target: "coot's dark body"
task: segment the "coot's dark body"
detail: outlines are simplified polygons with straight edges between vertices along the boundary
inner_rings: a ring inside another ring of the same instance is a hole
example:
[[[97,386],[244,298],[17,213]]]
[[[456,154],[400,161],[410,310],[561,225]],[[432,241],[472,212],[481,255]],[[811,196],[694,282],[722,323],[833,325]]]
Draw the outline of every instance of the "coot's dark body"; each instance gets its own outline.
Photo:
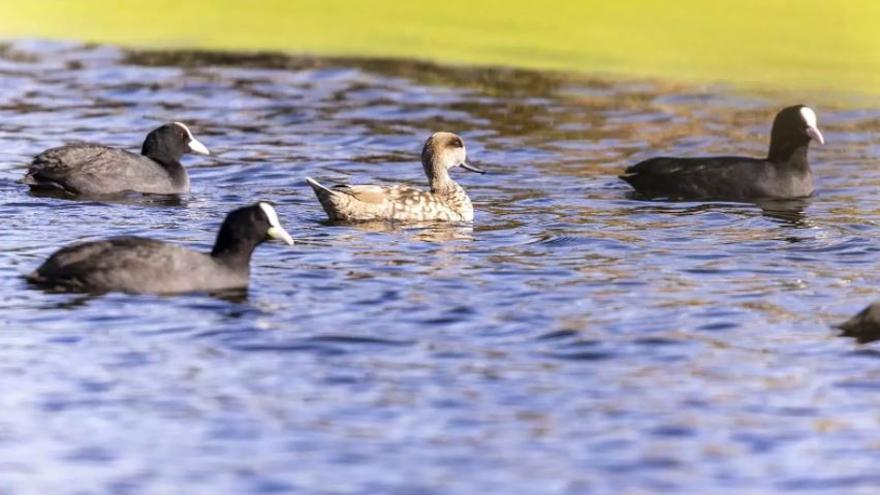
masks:
[[[72,195],[89,196],[112,195],[130,191],[158,194],[180,194],[188,192],[190,185],[188,176],[183,166],[176,162],[165,165],[146,157],[121,150],[88,143],[78,143],[48,150],[35,157],[24,180],[34,190],[54,190]]]
[[[776,198],[796,198],[810,196],[813,192],[813,175],[809,166],[800,166],[788,162],[776,163],[767,160],[732,157],[678,158],[660,157],[647,160],[628,168],[621,178],[629,183],[643,196],[650,198],[665,197],[669,199],[711,199],[726,200]]]
[[[183,154],[190,153],[208,154],[208,150],[193,137],[184,124],[174,122],[156,129],[147,136],[140,155],[123,150],[92,143],[77,143],[50,149],[36,156],[28,169],[23,182],[33,190],[57,192],[72,196],[104,196],[132,192],[155,194],[181,194],[189,191],[190,185],[187,172],[179,161]]]
[[[843,336],[852,337],[862,343],[865,343],[880,340],[880,303],[873,303],[857,314],[845,322],[836,326],[841,329]]]
[[[249,262],[254,248],[269,238],[281,239],[292,245],[292,239],[282,227],[274,210],[268,203],[258,203],[252,206],[238,209],[228,215],[222,225],[211,253],[202,253],[158,240],[129,236],[76,244],[61,249],[53,254],[36,270],[27,276],[28,281],[47,288],[79,292],[102,293],[112,291],[135,293],[178,293],[200,291],[208,292],[247,287],[249,278]]]
[[[679,200],[701,200],[706,199],[729,200],[788,199],[810,196],[813,192],[813,176],[807,157],[807,151],[811,139],[825,142],[817,127],[814,112],[807,107],[799,105],[784,109],[776,116],[771,133],[771,142],[768,157],[764,159],[730,156],[695,158],[661,157],[649,159],[627,168],[620,178],[632,185],[640,195],[646,198],[663,198]]]

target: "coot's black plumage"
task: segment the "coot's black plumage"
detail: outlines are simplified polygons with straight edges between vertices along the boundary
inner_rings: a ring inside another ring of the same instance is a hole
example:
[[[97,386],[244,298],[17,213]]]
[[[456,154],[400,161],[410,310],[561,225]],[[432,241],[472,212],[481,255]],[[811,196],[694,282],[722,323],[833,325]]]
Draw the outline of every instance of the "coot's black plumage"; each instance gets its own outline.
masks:
[[[658,157],[641,162],[628,168],[620,178],[632,185],[640,195],[646,198],[741,200],[768,199],[786,199],[810,196],[813,191],[813,175],[806,156],[810,141],[815,140],[823,145],[824,139],[817,126],[816,113],[802,104],[782,109],[774,118],[768,156],[762,159],[730,156],[695,158]]]
[[[189,179],[186,171],[179,161],[185,153],[209,154],[208,149],[193,137],[189,129],[182,123],[174,122],[162,126],[149,133],[144,141],[140,155],[119,149],[91,143],[77,143],[50,149],[36,156],[27,171],[23,181],[34,190],[51,191],[73,196],[103,196],[131,192],[158,194],[181,194],[189,191]]]
[[[880,303],[873,303],[845,322],[836,326],[841,329],[843,336],[855,338],[859,343],[865,343],[880,340]]]
[[[292,246],[293,240],[283,228],[273,207],[269,203],[261,202],[251,206],[237,209],[228,214],[220,229],[211,254],[201,253],[176,245],[157,240],[131,236],[117,237],[99,241],[75,244],[61,249],[49,257],[38,269],[25,277],[31,282],[49,289],[94,293],[117,291],[133,293],[160,293],[207,292],[246,288],[249,280],[249,262],[254,248],[269,238],[280,239]]]

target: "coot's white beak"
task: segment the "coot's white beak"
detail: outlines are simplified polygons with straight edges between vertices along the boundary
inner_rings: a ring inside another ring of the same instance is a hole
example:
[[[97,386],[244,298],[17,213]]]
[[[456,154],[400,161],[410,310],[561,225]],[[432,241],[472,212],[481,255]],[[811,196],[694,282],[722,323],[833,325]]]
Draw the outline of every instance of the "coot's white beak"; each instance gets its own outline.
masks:
[[[294,241],[287,231],[283,228],[279,226],[275,226],[270,228],[267,232],[268,236],[274,239],[280,240],[284,241],[287,245],[293,245]]]
[[[811,126],[807,128],[806,133],[811,139],[817,141],[821,145],[825,144],[824,138],[817,126]]]
[[[174,125],[176,125],[185,131],[189,140],[187,144],[191,152],[198,154],[205,155],[210,155],[210,153],[206,146],[204,145],[195,138],[190,130],[186,125],[181,122],[173,122]]]
[[[278,216],[274,208],[268,203],[260,201],[259,206],[265,214],[271,227],[267,230],[267,234],[270,238],[284,241],[287,245],[293,245],[294,241],[287,231],[281,226]]]
[[[824,144],[824,138],[818,128],[817,117],[814,111],[810,108],[806,106],[802,106],[800,109],[800,114],[807,128],[806,133],[811,139],[816,141],[820,144]]]
[[[191,139],[188,143],[189,148],[191,152],[202,155],[210,155],[210,153],[206,146],[197,140],[192,136]]]

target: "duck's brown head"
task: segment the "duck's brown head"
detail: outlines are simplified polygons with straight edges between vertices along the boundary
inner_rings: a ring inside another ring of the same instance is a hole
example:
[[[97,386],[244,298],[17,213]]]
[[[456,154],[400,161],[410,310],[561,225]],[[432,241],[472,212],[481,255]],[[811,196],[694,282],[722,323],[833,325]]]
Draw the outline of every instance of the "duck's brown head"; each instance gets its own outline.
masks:
[[[427,176],[431,179],[452,168],[460,166],[470,171],[483,174],[484,171],[467,163],[466,149],[462,138],[451,132],[436,132],[425,142],[422,154],[422,163]]]

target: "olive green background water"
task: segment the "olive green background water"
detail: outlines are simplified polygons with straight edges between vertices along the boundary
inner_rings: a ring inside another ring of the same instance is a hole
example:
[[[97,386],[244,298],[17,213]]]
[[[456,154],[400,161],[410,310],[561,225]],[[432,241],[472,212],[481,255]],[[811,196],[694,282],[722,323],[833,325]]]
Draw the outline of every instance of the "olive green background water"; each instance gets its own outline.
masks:
[[[512,66],[701,82],[720,82],[785,91],[808,90],[832,102],[844,95],[880,95],[880,37],[876,32],[880,3],[867,0],[836,2],[813,0],[723,0],[635,1],[565,0],[550,2],[487,0],[446,0],[442,2],[382,0],[367,1],[325,0],[128,0],[117,2],[98,0],[33,0],[0,2],[0,37],[46,37],[156,47],[263,50],[326,55],[382,56],[426,59],[451,63]]]

